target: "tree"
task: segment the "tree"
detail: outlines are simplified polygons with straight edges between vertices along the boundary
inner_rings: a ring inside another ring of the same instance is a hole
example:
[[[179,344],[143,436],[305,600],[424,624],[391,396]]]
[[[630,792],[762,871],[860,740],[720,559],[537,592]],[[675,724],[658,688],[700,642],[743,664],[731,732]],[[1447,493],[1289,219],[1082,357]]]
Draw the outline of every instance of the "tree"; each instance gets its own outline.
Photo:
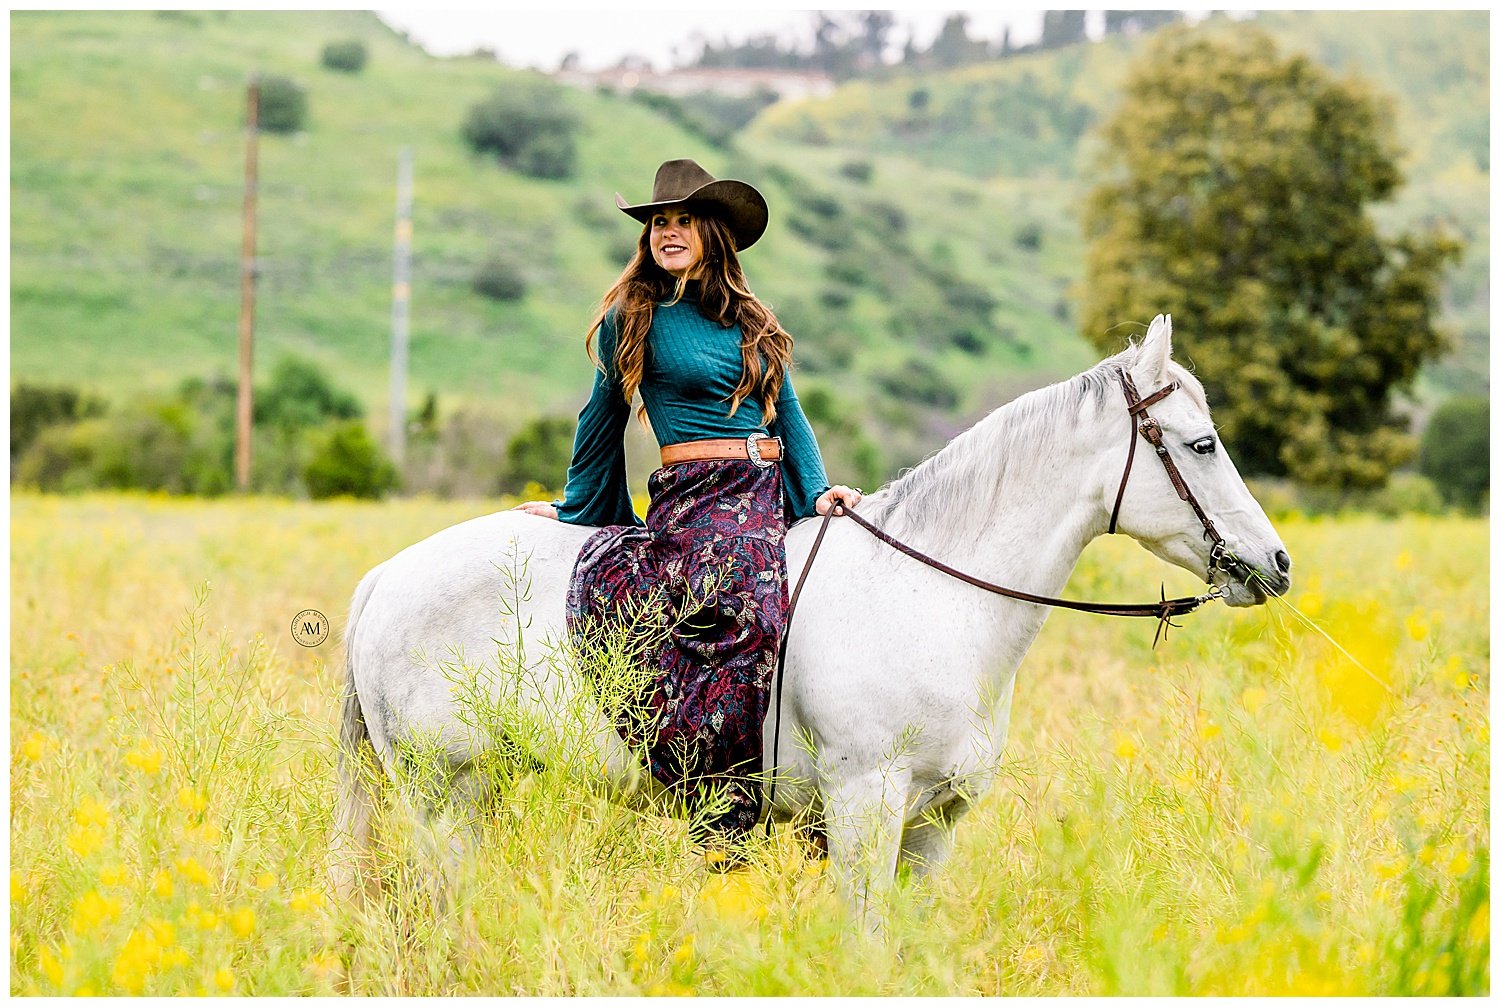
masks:
[[[578,117],[566,103],[562,87],[540,77],[518,77],[512,81],[493,90],[489,96],[471,107],[461,130],[463,138],[476,153],[492,154],[509,167],[538,178],[556,179],[570,177],[576,158],[574,135],[579,127]]]
[[[1051,49],[1086,41],[1086,12],[1082,10],[1047,10],[1044,14],[1042,33],[1040,44],[1041,49]]]
[[[984,41],[971,38],[968,33],[969,17],[963,13],[953,13],[946,18],[937,36],[927,51],[927,60],[934,66],[940,68],[950,68],[983,61],[990,55]]]
[[[1420,471],[1437,485],[1445,501],[1469,507],[1479,506],[1489,488],[1489,400],[1482,396],[1460,396],[1449,400],[1434,411],[1423,437],[1419,465]]]
[[[1336,78],[1304,56],[1281,57],[1272,38],[1259,30],[1238,25],[1233,36],[1218,37],[1178,27],[1164,31],[1132,72],[1115,116],[1101,127],[1100,179],[1084,208],[1089,247],[1082,308],[1083,332],[1102,349],[1119,348],[1123,323],[1172,312],[1180,358],[1199,368],[1223,435],[1244,470],[1337,487],[1375,486],[1414,453],[1414,442],[1392,407],[1392,392],[1408,389],[1421,365],[1446,346],[1433,322],[1442,270],[1458,253],[1459,245],[1442,234],[1380,236],[1365,207],[1390,198],[1401,182],[1387,104],[1357,80]]]
[[[268,76],[261,79],[259,89],[259,102],[257,120],[257,131],[283,134],[295,132],[304,128],[307,114],[307,94],[304,88],[292,79],[280,76]]]
[[[368,50],[363,41],[358,39],[346,39],[326,43],[321,53],[321,63],[325,68],[346,73],[359,73],[368,61]]]
[[[520,492],[527,483],[535,482],[549,489],[560,489],[564,486],[571,457],[576,424],[574,420],[564,417],[540,417],[528,422],[510,441],[507,447],[504,467],[499,482],[500,492]]]

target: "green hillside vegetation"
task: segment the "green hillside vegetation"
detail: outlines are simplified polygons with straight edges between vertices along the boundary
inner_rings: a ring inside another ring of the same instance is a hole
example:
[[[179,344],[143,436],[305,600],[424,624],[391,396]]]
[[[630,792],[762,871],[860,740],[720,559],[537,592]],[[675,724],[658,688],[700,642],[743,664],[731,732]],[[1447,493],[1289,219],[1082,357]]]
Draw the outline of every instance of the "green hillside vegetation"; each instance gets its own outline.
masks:
[[[414,268],[408,409],[436,393],[439,421],[461,407],[488,409],[512,432],[537,416],[573,414],[592,379],[581,341],[598,297],[622,267],[635,225],[611,206],[614,191],[641,199],[660,159],[692,155],[716,175],[753,180],[773,206],[770,231],[745,260],[751,279],[797,337],[798,386],[835,430],[825,446],[834,478],[867,483],[909,464],[1000,401],[1083,368],[1097,356],[1077,334],[1072,289],[1081,274],[1079,146],[1141,41],[1125,38],[915,78],[849,83],[825,101],[773,105],[729,144],[662,103],[566,89],[560,99],[577,120],[575,171],[569,179],[537,180],[470,152],[460,132],[471,107],[498,88],[541,79],[483,59],[433,59],[363,12],[18,12],[12,15],[12,381],[67,383],[109,399],[233,373],[236,350],[245,83],[252,71],[294,78],[308,91],[306,130],[261,137],[256,375],[289,354],[314,362],[360,399],[378,437],[387,414],[391,252],[397,150],[409,144],[415,159]],[[1448,285],[1446,320],[1465,339],[1459,352],[1427,375],[1431,397],[1453,387],[1487,392],[1487,164],[1473,160],[1487,145],[1484,14],[1267,14],[1262,25],[1365,70],[1394,93],[1414,181],[1388,213],[1394,219],[1453,218],[1470,251]],[[519,275],[519,299],[490,298],[475,290],[476,273],[495,261]],[[321,50],[333,41],[362,41],[369,58],[358,74],[325,68]],[[631,433],[635,485],[651,466],[646,433]]]
[[[1083,244],[1077,215],[1092,159],[1090,129],[1113,108],[1127,68],[1143,49],[1146,38],[1113,36],[1100,43],[980,64],[949,72],[849,83],[826,99],[772,107],[759,118],[743,141],[752,145],[774,141],[846,153],[899,155],[929,168],[957,171],[987,184],[1013,186],[1024,204],[1059,211],[1044,217],[1048,240],[1058,248],[1068,282],[1080,279]],[[1455,338],[1454,353],[1430,369],[1421,391],[1429,400],[1456,391],[1488,392],[1489,148],[1488,13],[1472,12],[1267,12],[1255,19],[1288,52],[1307,52],[1341,74],[1360,74],[1391,99],[1407,182],[1392,203],[1378,210],[1381,222],[1395,228],[1441,221],[1466,243],[1464,259],[1449,273],[1442,324]],[[1214,17],[1196,30],[1235,32],[1234,22]]]
[[[615,189],[640,197],[663,156],[695,155],[717,174],[754,179],[776,209],[768,235],[746,258],[752,279],[797,336],[803,387],[833,393],[828,410],[853,416],[850,457],[864,428],[887,440],[882,470],[917,459],[970,416],[1019,391],[1071,373],[1092,357],[1066,326],[1063,280],[1036,281],[1049,256],[1043,215],[1030,218],[1030,246],[1017,246],[1014,229],[978,225],[1020,219],[1020,193],[882,157],[851,179],[820,152],[744,147],[750,154],[715,149],[643,103],[612,95],[564,91],[561,98],[579,119],[577,172],[560,182],[532,179],[468,152],[459,132],[469,108],[497,87],[530,77],[485,60],[428,58],[366,14],[296,13],[19,13],[14,20],[12,366],[16,379],[75,383],[106,396],[173,385],[185,375],[232,374],[238,310],[244,84],[251,69],[295,78],[309,93],[306,131],[261,137],[256,367],[289,352],[321,365],[364,401],[375,426],[386,415],[390,263],[396,151],[409,143],[415,158],[415,255],[410,380],[412,407],[431,389],[447,411],[463,403],[486,403],[516,424],[537,413],[572,413],[591,380],[581,340],[598,298],[622,265],[636,226],[611,206]],[[475,272],[496,256],[520,264],[527,293],[515,301],[488,299],[473,290]],[[371,57],[358,76],[321,67],[320,48],[331,38],[362,40]]]

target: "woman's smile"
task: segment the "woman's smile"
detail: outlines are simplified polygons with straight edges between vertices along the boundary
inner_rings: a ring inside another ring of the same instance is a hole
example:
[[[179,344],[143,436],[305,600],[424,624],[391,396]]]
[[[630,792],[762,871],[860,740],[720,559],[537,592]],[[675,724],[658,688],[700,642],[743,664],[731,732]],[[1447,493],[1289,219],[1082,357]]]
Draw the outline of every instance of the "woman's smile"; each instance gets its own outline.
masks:
[[[651,246],[653,257],[661,268],[676,277],[690,276],[697,268],[701,259],[702,245],[693,216],[684,206],[672,206],[653,216],[651,223]]]

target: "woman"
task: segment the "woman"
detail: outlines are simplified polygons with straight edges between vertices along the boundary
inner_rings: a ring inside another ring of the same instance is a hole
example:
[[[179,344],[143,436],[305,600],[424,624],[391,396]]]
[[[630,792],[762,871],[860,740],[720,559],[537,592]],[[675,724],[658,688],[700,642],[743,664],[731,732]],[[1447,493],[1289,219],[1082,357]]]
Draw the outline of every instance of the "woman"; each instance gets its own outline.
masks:
[[[836,499],[851,507],[861,499],[860,490],[828,484],[818,446],[787,374],[793,341],[746,284],[737,255],[763,235],[767,206],[759,191],[738,180],[716,180],[692,160],[672,160],[659,166],[649,203],[630,205],[616,194],[618,208],[645,224],[630,264],[606,294],[585,345],[598,333],[598,370],[590,399],[581,412],[563,501],[523,503],[517,510],[601,529],[584,543],[573,573],[566,616],[574,638],[631,622],[651,599],[665,606],[664,630],[642,646],[639,658],[652,680],[645,698],[616,719],[623,738],[645,753],[654,777],[684,798],[693,814],[692,836],[708,847],[711,866],[734,866],[733,841],[749,833],[758,818],[763,725],[787,603],[784,533],[789,522],[828,511]],[[623,435],[636,391],[662,450],[662,465],[649,479],[650,504],[645,525],[635,516],[626,482]]]

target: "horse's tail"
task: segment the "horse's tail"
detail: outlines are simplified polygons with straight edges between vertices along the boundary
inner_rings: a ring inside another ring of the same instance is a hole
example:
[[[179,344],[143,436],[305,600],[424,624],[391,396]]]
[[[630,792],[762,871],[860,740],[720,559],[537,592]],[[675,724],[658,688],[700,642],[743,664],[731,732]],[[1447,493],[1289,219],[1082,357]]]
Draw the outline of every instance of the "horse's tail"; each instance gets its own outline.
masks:
[[[379,578],[381,565],[366,573],[354,592],[344,632],[345,668],[339,735],[334,833],[331,845],[330,870],[335,891],[342,901],[360,901],[375,888],[369,862],[372,844],[375,795],[371,785],[369,755],[374,751],[355,684],[354,671],[354,643],[359,617]]]

